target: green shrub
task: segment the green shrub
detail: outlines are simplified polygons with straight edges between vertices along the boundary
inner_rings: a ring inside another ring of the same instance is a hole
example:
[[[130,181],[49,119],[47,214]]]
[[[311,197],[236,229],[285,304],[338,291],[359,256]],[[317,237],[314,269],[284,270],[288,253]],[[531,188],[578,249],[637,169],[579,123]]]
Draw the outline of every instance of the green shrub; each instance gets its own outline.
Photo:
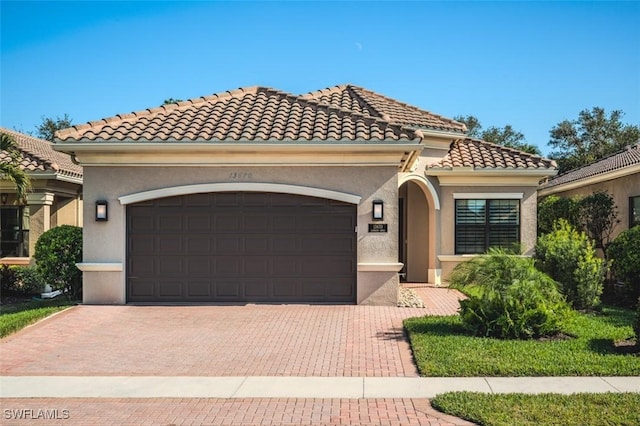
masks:
[[[16,268],[5,264],[0,267],[0,289],[3,293],[10,291],[18,291],[18,278],[16,272]]]
[[[602,259],[598,258],[591,242],[584,232],[579,232],[566,221],[561,218],[554,227],[554,231],[539,238],[535,248],[536,265],[539,269],[552,277],[558,284],[560,292],[564,295],[569,303],[576,309],[587,309],[592,308],[599,303],[599,298],[603,288],[605,269]]]
[[[612,270],[615,279],[624,283],[626,295],[632,303],[640,297],[640,226],[636,226],[620,233],[612,243],[607,247],[607,257],[611,260]]]
[[[82,287],[82,276],[75,264],[82,261],[82,228],[68,225],[63,225],[51,229],[42,234],[36,243],[34,255],[39,274],[46,283],[56,290],[64,290],[70,299],[80,298]]]
[[[460,289],[474,287],[469,298],[460,302],[460,314],[464,327],[477,336],[525,339],[556,334],[568,310],[567,305],[558,291],[556,284],[550,277],[536,269],[533,259],[514,255],[499,249],[491,249],[488,254],[457,265],[450,278],[451,287]]]
[[[43,280],[35,266],[24,266],[16,269],[16,274],[18,279],[19,285],[19,291],[29,294],[41,293],[44,289]]]
[[[636,345],[639,349],[640,347],[640,298],[639,297],[637,303],[636,318],[633,326],[636,338]]]

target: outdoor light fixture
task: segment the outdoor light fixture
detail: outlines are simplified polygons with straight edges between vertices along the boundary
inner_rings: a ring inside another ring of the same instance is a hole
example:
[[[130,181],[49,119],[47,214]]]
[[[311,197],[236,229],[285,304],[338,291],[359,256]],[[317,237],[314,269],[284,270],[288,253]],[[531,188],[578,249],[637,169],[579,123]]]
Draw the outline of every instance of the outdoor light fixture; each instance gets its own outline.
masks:
[[[7,203],[8,199],[8,194],[6,193],[2,193],[0,196],[0,200],[3,205],[5,205]]]
[[[98,200],[95,204],[95,220],[98,221],[107,221],[108,219],[108,202],[105,200]]]
[[[373,220],[383,220],[383,204],[384,204],[382,200],[374,200],[372,203],[372,216]]]

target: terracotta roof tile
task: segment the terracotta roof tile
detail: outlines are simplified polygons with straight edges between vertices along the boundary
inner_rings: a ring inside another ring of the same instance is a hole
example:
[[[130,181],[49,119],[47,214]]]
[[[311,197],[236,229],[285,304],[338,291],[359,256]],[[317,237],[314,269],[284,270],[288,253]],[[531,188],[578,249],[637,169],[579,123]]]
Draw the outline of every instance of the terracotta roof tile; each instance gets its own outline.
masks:
[[[437,162],[428,166],[428,170],[432,169],[437,170],[459,168],[463,167],[476,169],[547,169],[552,170],[556,168],[556,164],[554,161],[514,149],[479,140],[467,138],[458,140],[452,143],[448,153],[444,158]]]
[[[541,185],[541,188],[548,188],[593,177],[626,168],[631,166],[640,165],[640,142],[627,147],[623,150],[586,166],[561,174]]]
[[[69,155],[53,150],[51,142],[1,127],[0,132],[8,134],[14,137],[21,155],[20,162],[20,168],[25,171],[29,172],[48,171],[56,172],[69,177],[82,178],[83,174],[82,167],[72,162]],[[0,161],[4,162],[9,160],[9,155],[4,151],[0,151]]]
[[[420,136],[415,130],[396,123],[391,123],[378,117],[333,105],[320,103],[313,99],[291,95],[265,87],[251,87],[228,92],[108,118],[77,126],[58,132],[56,136],[61,141],[122,141],[133,142],[142,141],[165,142],[260,140],[264,141],[293,140],[333,140],[342,141],[365,140],[414,140]]]
[[[467,129],[464,124],[395,100],[354,85],[341,85],[306,94],[301,97],[314,100],[363,114],[367,116],[376,117],[395,124],[417,128],[439,130],[460,133],[465,133]]]

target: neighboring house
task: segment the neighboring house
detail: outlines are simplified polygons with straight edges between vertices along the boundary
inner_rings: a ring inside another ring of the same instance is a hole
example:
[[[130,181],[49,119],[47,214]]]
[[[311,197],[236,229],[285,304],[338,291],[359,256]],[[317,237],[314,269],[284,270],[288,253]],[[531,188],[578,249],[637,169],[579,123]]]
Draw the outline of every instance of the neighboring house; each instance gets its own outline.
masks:
[[[52,147],[52,143],[4,128],[0,128],[0,132],[13,136],[20,152],[20,168],[28,174],[31,180],[33,191],[27,195],[25,203],[17,199],[14,185],[10,181],[0,180],[0,225],[1,229],[0,264],[29,264],[34,252],[36,242],[41,234],[53,227],[64,224],[82,226],[82,186],[83,178],[82,167],[72,162],[69,155],[56,151]],[[0,150],[0,161],[9,161],[8,153]]]
[[[588,165],[568,172],[549,180],[541,185],[538,196],[542,198],[554,194],[561,197],[586,196],[601,191],[605,191],[612,196],[618,209],[618,218],[620,222],[613,228],[612,239],[616,237],[619,233],[636,225],[640,225],[640,142],[619,152]]]
[[[70,153],[84,168],[85,199],[107,216],[106,221],[91,209],[84,210],[84,303],[261,302],[321,302],[395,305],[397,299],[399,279],[439,284],[456,264],[471,255],[484,252],[489,245],[519,243],[530,254],[535,244],[537,187],[540,180],[556,173],[555,162],[467,137],[465,125],[355,86],[342,85],[298,96],[263,87],[245,88],[87,123],[58,132],[56,149]]]

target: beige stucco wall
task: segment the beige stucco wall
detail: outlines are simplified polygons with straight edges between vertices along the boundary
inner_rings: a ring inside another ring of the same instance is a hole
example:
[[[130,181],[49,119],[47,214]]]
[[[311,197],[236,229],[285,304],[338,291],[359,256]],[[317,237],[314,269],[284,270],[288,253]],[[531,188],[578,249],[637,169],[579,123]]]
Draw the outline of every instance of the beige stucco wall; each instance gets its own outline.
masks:
[[[537,187],[499,186],[446,186],[441,188],[441,245],[440,252],[441,260],[442,276],[446,280],[455,266],[462,261],[471,257],[469,256],[455,256],[455,210],[454,193],[489,193],[493,194],[506,193],[523,193],[520,208],[520,241],[523,253],[527,255],[533,255],[537,234]]]
[[[389,166],[381,167],[306,167],[298,166],[268,167],[84,167],[84,193],[86,206],[84,216],[84,263],[123,263],[123,272],[84,272],[84,287],[86,294],[94,295],[85,303],[125,303],[126,215],[126,207],[119,202],[118,197],[161,188],[198,184],[225,183],[272,183],[311,187],[347,193],[362,197],[357,209],[358,221],[357,244],[357,262],[369,264],[397,263],[398,208],[397,168]],[[357,274],[358,288],[357,303],[395,304],[397,299],[398,274],[359,270]],[[384,223],[388,224],[388,233],[368,233],[368,225],[371,221],[371,206],[374,199],[384,200]],[[105,222],[95,222],[93,205],[99,198],[109,202],[109,220]],[[93,297],[100,294],[109,295],[109,300],[98,297]],[[116,295],[121,295],[121,300],[113,300]],[[110,279],[104,279],[106,273]]]
[[[625,176],[619,178],[592,184],[588,186],[555,193],[555,195],[562,197],[587,196],[599,191],[607,191],[613,198],[615,203],[618,208],[618,218],[620,221],[614,228],[612,235],[612,240],[621,232],[629,228],[629,217],[630,211],[629,198],[640,196],[640,172],[636,174]]]

